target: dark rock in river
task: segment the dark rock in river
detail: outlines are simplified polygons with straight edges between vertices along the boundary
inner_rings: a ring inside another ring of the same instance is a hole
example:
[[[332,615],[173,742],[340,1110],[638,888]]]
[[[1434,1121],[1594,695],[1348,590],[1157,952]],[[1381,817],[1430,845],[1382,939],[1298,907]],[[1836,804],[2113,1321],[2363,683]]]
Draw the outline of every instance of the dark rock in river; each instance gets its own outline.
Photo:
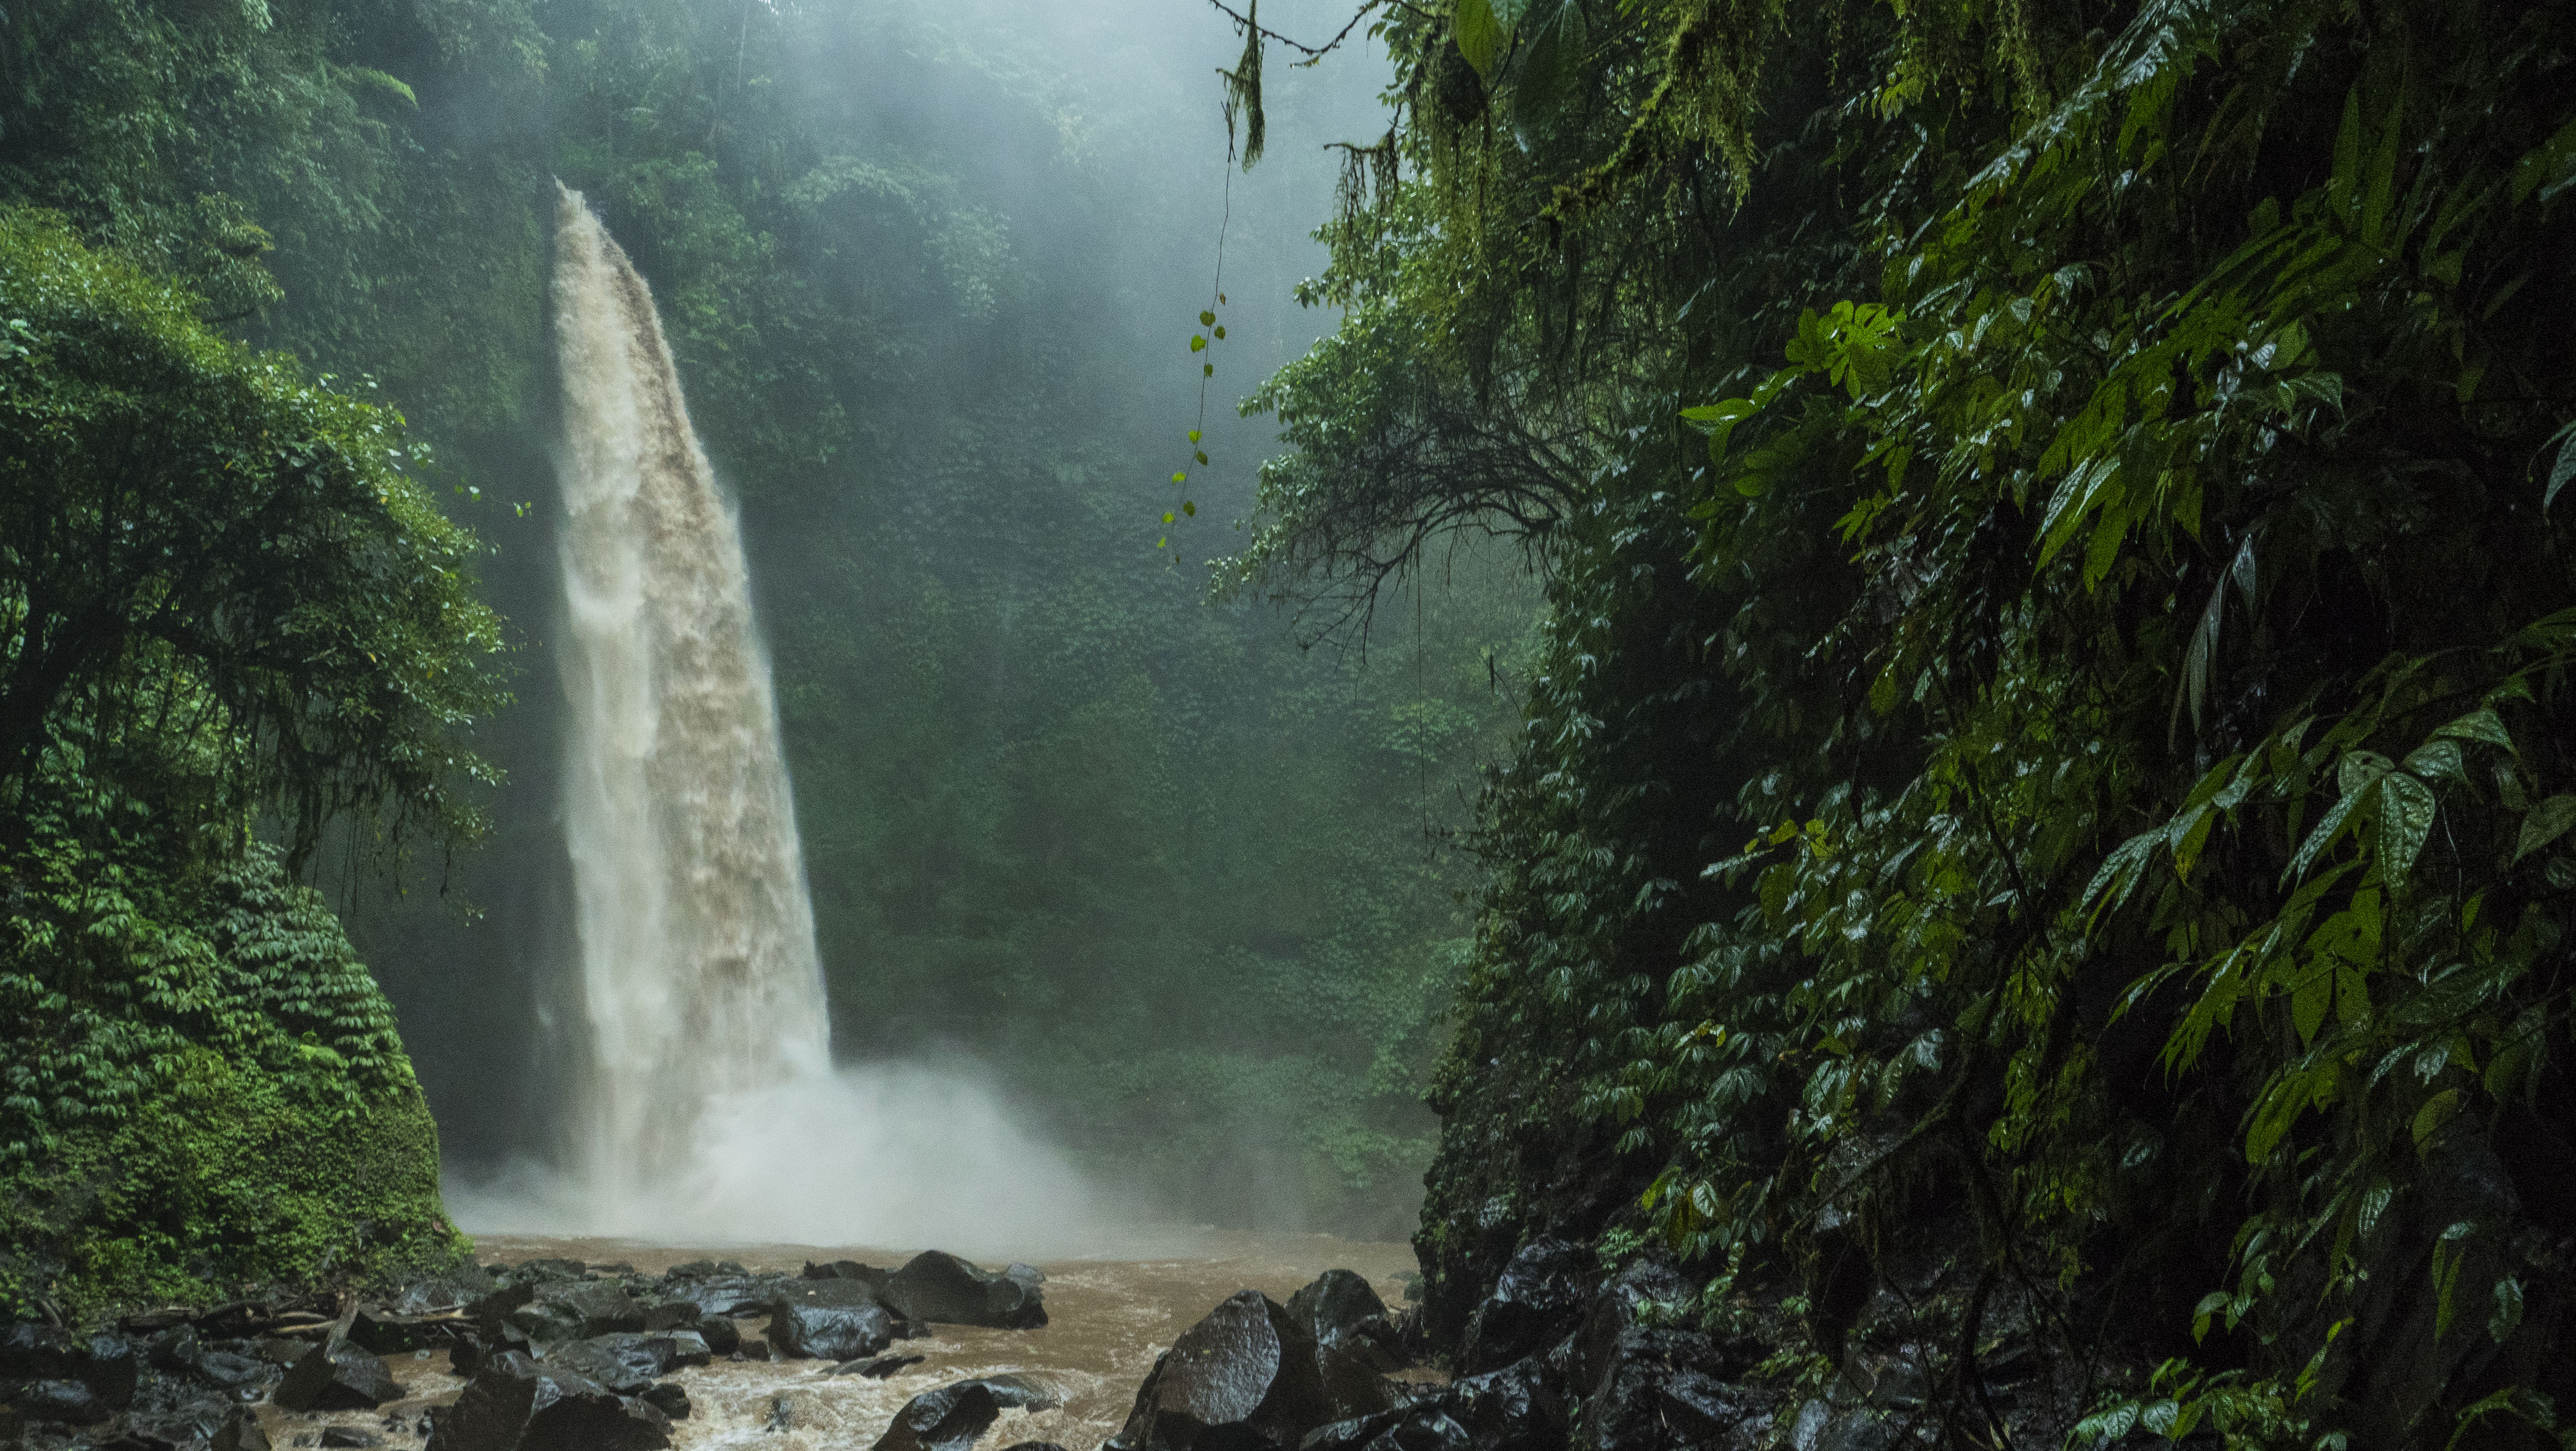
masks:
[[[288,1371],[271,1398],[277,1406],[292,1411],[370,1409],[399,1397],[400,1391],[382,1357],[335,1338],[314,1347]]]
[[[1388,1317],[1388,1309],[1363,1277],[1348,1269],[1331,1269],[1297,1292],[1286,1304],[1287,1312],[1319,1342],[1329,1342],[1371,1319],[1382,1321]]]
[[[419,1282],[405,1288],[386,1308],[399,1315],[422,1315],[462,1308],[500,1288],[499,1282],[478,1266],[468,1262],[450,1274]]]
[[[198,1356],[192,1370],[198,1378],[217,1387],[231,1389],[258,1384],[272,1377],[276,1368],[263,1360],[233,1352],[223,1351],[205,1351]]]
[[[210,1444],[236,1417],[246,1414],[236,1402],[225,1396],[201,1394],[194,1398],[148,1410],[137,1410],[128,1414],[122,1432],[127,1439],[155,1448],[187,1448],[192,1451]]]
[[[633,1333],[645,1330],[645,1309],[619,1286],[608,1281],[541,1284],[531,1302],[507,1313],[507,1321],[538,1342],[589,1338],[610,1333]]]
[[[981,1381],[969,1381],[943,1387],[915,1397],[905,1405],[875,1445],[875,1451],[966,1451],[992,1424],[1002,1409],[992,1390]]]
[[[516,1266],[498,1269],[498,1277],[506,1282],[516,1284],[539,1284],[568,1281],[582,1281],[588,1277],[588,1268],[581,1260],[537,1258],[525,1261]]]
[[[1306,1433],[1332,1419],[1312,1337],[1281,1306],[1248,1289],[1228,1299],[1178,1339],[1158,1361],[1140,1390],[1125,1426],[1108,1445],[1116,1451],[1253,1451],[1257,1448],[1295,1448]]]
[[[870,1266],[855,1261],[841,1260],[822,1264],[807,1262],[802,1269],[801,1278],[808,1280],[846,1279],[866,1283],[882,1297],[891,1281],[894,1271]]]
[[[692,1413],[693,1406],[684,1388],[674,1382],[663,1382],[650,1386],[639,1395],[641,1399],[651,1404],[671,1420],[687,1419]]]
[[[670,1283],[664,1293],[673,1300],[694,1305],[702,1315],[743,1315],[759,1313],[778,1295],[779,1281],[736,1275]]]
[[[1039,1411],[1059,1408],[1065,1399],[1061,1388],[1037,1376],[1015,1373],[1005,1373],[959,1383],[981,1385],[991,1392],[1000,1408]]]
[[[241,1412],[229,1421],[213,1438],[209,1451],[273,1451],[272,1442],[258,1420],[247,1412]]]
[[[528,1337],[514,1327],[497,1322],[487,1324],[471,1325],[453,1332],[449,1353],[450,1371],[456,1375],[471,1377],[489,1356],[508,1350],[529,1351],[532,1347]]]
[[[885,1300],[910,1320],[1012,1329],[1036,1328],[1048,1323],[1042,1300],[1042,1273],[1017,1263],[1001,1274],[985,1270],[957,1256],[934,1250],[922,1253],[894,1273],[887,1282]]]
[[[1588,1306],[1593,1256],[1585,1247],[1561,1239],[1537,1238],[1524,1245],[1503,1268],[1493,1292],[1472,1313],[1459,1359],[1462,1369],[1471,1374],[1497,1369],[1562,1339],[1577,1326]]]
[[[702,1314],[695,1323],[695,1329],[708,1346],[712,1354],[720,1356],[731,1354],[740,1347],[742,1338],[739,1329],[730,1317],[717,1314]]]
[[[109,1419],[115,1412],[89,1385],[76,1380],[44,1379],[28,1385],[14,1396],[13,1404],[30,1421],[63,1423],[73,1425],[94,1425]]]
[[[404,1353],[445,1344],[449,1339],[453,1320],[412,1315],[399,1315],[383,1310],[370,1311],[362,1308],[352,1314],[345,1335],[352,1344],[381,1355]]]
[[[184,1373],[193,1369],[200,1353],[197,1333],[193,1326],[183,1324],[155,1335],[145,1343],[145,1357],[148,1363],[157,1369]]]
[[[647,1400],[623,1398],[579,1375],[549,1367],[518,1351],[494,1354],[477,1373],[454,1405],[433,1411],[428,1451],[655,1451],[668,1445],[668,1416]]]
[[[880,1304],[826,1305],[781,1300],[774,1308],[768,1330],[768,1342],[778,1356],[794,1359],[811,1358],[844,1361],[875,1355],[885,1350],[893,1339],[893,1319]]]
[[[824,1374],[831,1375],[855,1374],[872,1379],[885,1379],[912,1365],[922,1363],[927,1357],[916,1355],[886,1354],[870,1358],[843,1362],[832,1367]]]
[[[691,1330],[660,1335],[624,1334],[597,1337],[554,1347],[544,1358],[545,1366],[563,1368],[596,1381],[622,1396],[636,1394],[677,1367],[705,1366],[713,1356],[704,1339]]]

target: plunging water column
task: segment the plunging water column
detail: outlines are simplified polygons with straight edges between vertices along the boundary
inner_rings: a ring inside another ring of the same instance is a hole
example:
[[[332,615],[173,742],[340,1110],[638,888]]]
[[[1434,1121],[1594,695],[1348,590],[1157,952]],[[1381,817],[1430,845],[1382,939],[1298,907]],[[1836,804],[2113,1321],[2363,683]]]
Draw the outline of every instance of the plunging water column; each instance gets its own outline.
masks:
[[[595,1051],[583,1089],[582,1176],[599,1192],[631,1198],[679,1168],[707,1099],[766,1086],[823,1060],[828,1020],[767,663],[754,632],[740,532],[691,427],[678,377],[647,286],[577,193],[559,194],[558,327],[566,422],[561,547],[568,616],[562,659],[570,708],[564,817],[574,863],[582,975]]]
[[[563,809],[575,885],[579,979],[588,1025],[568,1179],[505,1214],[554,1231],[857,1243],[1063,1241],[1089,1196],[1058,1156],[1025,1135],[972,1075],[917,1065],[833,1070],[824,989],[766,657],[755,630],[739,526],[689,422],[679,377],[647,285],[577,192],[559,187],[556,304],[565,422],[561,559],[567,621],[559,655],[569,704]]]

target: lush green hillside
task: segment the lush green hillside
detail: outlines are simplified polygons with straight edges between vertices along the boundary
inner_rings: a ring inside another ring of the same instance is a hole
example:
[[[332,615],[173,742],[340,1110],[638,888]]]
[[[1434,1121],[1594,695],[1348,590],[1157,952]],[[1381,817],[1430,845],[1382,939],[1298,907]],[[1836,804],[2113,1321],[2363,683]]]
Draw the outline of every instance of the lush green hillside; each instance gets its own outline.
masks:
[[[1491,781],[1477,838],[1492,875],[1436,1100],[1447,1121],[1421,1233],[1434,1331],[1454,1343],[1506,1255],[1539,1232],[1595,1241],[1614,1264],[1662,1240],[1707,1280],[1711,1333],[1760,1310],[1778,1376],[1839,1397],[1895,1356],[1920,1378],[1910,1424],[1966,1446],[2007,1434],[1979,1357],[2041,1351],[2127,1426],[2290,1446],[2517,1445],[2568,1407],[2570,910],[2576,910],[2569,479],[2576,30],[2563,6],[2386,4],[1892,5],[1466,0],[1382,13],[1401,71],[1399,124],[1333,228],[1342,329],[1265,393],[1297,451],[1270,471],[1248,577],[1328,593],[1460,517],[1520,529],[1546,556],[1552,611],[1521,753]]]
[[[55,217],[10,210],[0,220],[0,625],[0,1157],[0,1311],[214,1296],[242,1283],[368,1276],[445,1263],[464,1249],[439,1208],[437,1136],[382,997],[317,895],[291,878],[253,827],[266,822],[299,864],[335,817],[365,821],[383,856],[475,835],[473,723],[499,702],[486,671],[498,624],[469,591],[473,540],[438,514],[413,476],[400,416],[304,382],[293,360],[226,341],[200,321],[204,297],[83,244]]]

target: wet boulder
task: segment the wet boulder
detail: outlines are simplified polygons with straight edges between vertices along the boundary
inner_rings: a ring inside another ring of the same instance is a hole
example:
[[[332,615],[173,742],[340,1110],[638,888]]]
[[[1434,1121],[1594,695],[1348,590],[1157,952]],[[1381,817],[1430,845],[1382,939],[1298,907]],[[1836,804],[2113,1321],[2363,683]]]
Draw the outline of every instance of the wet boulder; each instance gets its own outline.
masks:
[[[1555,1374],[1544,1359],[1533,1357],[1508,1367],[1455,1382],[1415,1400],[1403,1401],[1371,1414],[1339,1420],[1308,1435],[1300,1451],[1557,1451],[1569,1444],[1567,1406],[1556,1387]]]
[[[185,1373],[193,1369],[200,1353],[199,1337],[192,1325],[182,1324],[153,1335],[144,1345],[145,1360],[154,1368],[166,1371]]]
[[[1388,1309],[1363,1277],[1348,1269],[1331,1269],[1297,1292],[1286,1304],[1287,1312],[1319,1342],[1329,1342],[1351,1332],[1367,1321],[1386,1321]]]
[[[80,1383],[94,1400],[111,1411],[121,1410],[133,1400],[145,1357],[143,1346],[122,1336],[104,1333],[82,1337],[51,1326],[17,1321],[0,1331],[0,1384],[55,1381]]]
[[[833,1366],[825,1374],[836,1375],[856,1374],[868,1379],[886,1379],[912,1365],[921,1363],[927,1358],[919,1355],[885,1354],[869,1358],[844,1362]]]
[[[530,1351],[533,1345],[525,1334],[505,1323],[463,1326],[452,1333],[449,1348],[449,1367],[452,1374],[471,1377],[489,1356],[509,1350]]]
[[[417,1282],[405,1288],[386,1308],[396,1314],[417,1316],[461,1309],[501,1288],[499,1282],[480,1267],[468,1262],[449,1274]]]
[[[1515,1253],[1498,1278],[1495,1289],[1471,1314],[1459,1360],[1462,1369],[1471,1374],[1498,1369],[1559,1341],[1576,1329],[1590,1303],[1593,1257],[1585,1247],[1561,1239],[1534,1238]]]
[[[1430,1403],[1464,1430],[1474,1451],[1552,1451],[1567,1444],[1568,1410],[1553,1374],[1540,1358],[1532,1357],[1503,1368],[1455,1381]]]
[[[617,1284],[602,1281],[540,1284],[530,1302],[507,1313],[506,1321],[537,1342],[582,1339],[616,1333],[636,1333],[645,1330],[645,1309]]]
[[[693,1405],[685,1389],[675,1382],[660,1382],[641,1392],[639,1398],[651,1404],[671,1420],[686,1419],[693,1413]]]
[[[543,1360],[548,1367],[561,1367],[589,1378],[622,1395],[637,1394],[678,1367],[705,1366],[713,1356],[704,1339],[691,1330],[666,1334],[624,1334],[604,1336],[557,1346]]]
[[[149,1447],[193,1451],[211,1444],[244,1411],[228,1397],[203,1394],[195,1398],[152,1410],[138,1410],[128,1414],[122,1430],[126,1438]]]
[[[290,1368],[271,1397],[279,1408],[294,1411],[373,1409],[402,1394],[383,1358],[336,1337],[314,1346]]]
[[[882,1297],[891,1282],[894,1271],[848,1260],[841,1260],[820,1264],[807,1261],[801,1272],[801,1278],[808,1280],[846,1279],[866,1283]]]
[[[77,1426],[95,1425],[109,1420],[116,1412],[90,1386],[78,1380],[46,1379],[36,1381],[19,1390],[12,1399],[13,1406],[30,1422],[54,1422]]]
[[[742,1338],[739,1329],[729,1316],[703,1313],[695,1322],[693,1327],[715,1356],[730,1355],[740,1347]]]
[[[219,1389],[234,1390],[261,1385],[277,1375],[277,1368],[263,1360],[231,1351],[211,1350],[200,1353],[192,1368],[193,1374],[200,1380]]]
[[[1260,1448],[1294,1449],[1306,1433],[1333,1419],[1317,1365],[1317,1348],[1311,1336],[1280,1305],[1248,1289],[1228,1299],[1181,1336],[1158,1361],[1139,1391],[1127,1423],[1109,1445],[1116,1451],[1255,1451]]]
[[[1754,1433],[1771,1425],[1774,1408],[1770,1392],[1732,1378],[1744,1370],[1706,1336],[1694,1331],[1636,1326],[1623,1332],[1609,1350],[1596,1384],[1584,1400],[1578,1433],[1585,1444],[1611,1451],[1663,1451],[1759,1439]]]
[[[1002,1272],[987,1271],[957,1256],[934,1250],[918,1255],[887,1278],[884,1299],[907,1319],[928,1323],[950,1323],[1009,1329],[1038,1328],[1048,1323],[1042,1300],[1042,1273],[1026,1265],[1014,1264]]]
[[[1622,1268],[1594,1297],[1576,1336],[1572,1383],[1577,1391],[1588,1398],[1595,1392],[1613,1358],[1614,1347],[1624,1333],[1648,1319],[1657,1307],[1677,1309],[1695,1301],[1697,1291],[1660,1246],[1649,1249]]]
[[[875,1451],[966,1451],[996,1420],[1002,1407],[990,1387],[981,1381],[967,1381],[928,1391],[909,1400],[875,1444]]]
[[[77,1340],[65,1330],[39,1323],[19,1320],[0,1330],[0,1382],[21,1382],[63,1377],[79,1354]]]
[[[895,1327],[887,1309],[872,1302],[840,1305],[783,1300],[774,1305],[767,1335],[770,1348],[780,1357],[793,1359],[816,1358],[839,1362],[881,1354],[891,1343]]]
[[[116,1335],[100,1334],[87,1337],[84,1358],[74,1373],[111,1407],[122,1409],[133,1400],[142,1368],[142,1359],[136,1343]]]
[[[961,1383],[980,1385],[990,1391],[1001,1408],[1040,1411],[1059,1408],[1064,1403],[1064,1393],[1060,1387],[1039,1376],[1016,1373],[1004,1373]]]
[[[779,1293],[779,1283],[743,1275],[730,1275],[671,1282],[664,1293],[670,1301],[694,1305],[701,1315],[735,1316],[760,1313]]]
[[[668,1417],[648,1400],[621,1397],[585,1377],[544,1364],[518,1351],[495,1354],[481,1367],[453,1405],[433,1411],[427,1451],[652,1451],[669,1445]]]
[[[589,1274],[588,1266],[578,1260],[559,1258],[534,1258],[510,1267],[495,1267],[498,1279],[511,1284],[540,1284],[558,1282],[576,1282],[585,1280]]]
[[[456,1320],[449,1316],[405,1315],[381,1309],[360,1308],[352,1314],[344,1336],[352,1343],[379,1355],[399,1354],[446,1344]]]

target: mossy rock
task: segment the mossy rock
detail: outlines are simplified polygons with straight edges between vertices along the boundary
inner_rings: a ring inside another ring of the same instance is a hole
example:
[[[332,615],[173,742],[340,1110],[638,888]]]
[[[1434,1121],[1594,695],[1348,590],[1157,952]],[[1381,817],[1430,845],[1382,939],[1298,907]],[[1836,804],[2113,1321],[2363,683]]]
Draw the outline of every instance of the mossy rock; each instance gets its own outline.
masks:
[[[197,1047],[186,1053],[169,1086],[112,1128],[63,1134],[56,1154],[8,1180],[4,1213],[9,1259],[0,1262],[0,1304],[14,1309],[41,1294],[75,1318],[130,1304],[202,1301],[229,1289],[330,1280],[367,1284],[434,1272],[455,1264],[472,1246],[446,1220],[438,1190],[437,1129],[416,1087],[377,1094],[355,1107],[292,1093],[259,1067]]]
[[[77,1320],[140,1303],[201,1302],[278,1286],[380,1283],[449,1268],[471,1248],[446,1220],[438,1191],[439,1135],[395,1031],[391,1009],[318,894],[286,878],[270,851],[254,844],[220,872],[191,877],[143,857],[113,860],[40,825],[29,847],[4,863],[16,888],[0,904],[0,1315],[33,1311],[41,1300]]]

